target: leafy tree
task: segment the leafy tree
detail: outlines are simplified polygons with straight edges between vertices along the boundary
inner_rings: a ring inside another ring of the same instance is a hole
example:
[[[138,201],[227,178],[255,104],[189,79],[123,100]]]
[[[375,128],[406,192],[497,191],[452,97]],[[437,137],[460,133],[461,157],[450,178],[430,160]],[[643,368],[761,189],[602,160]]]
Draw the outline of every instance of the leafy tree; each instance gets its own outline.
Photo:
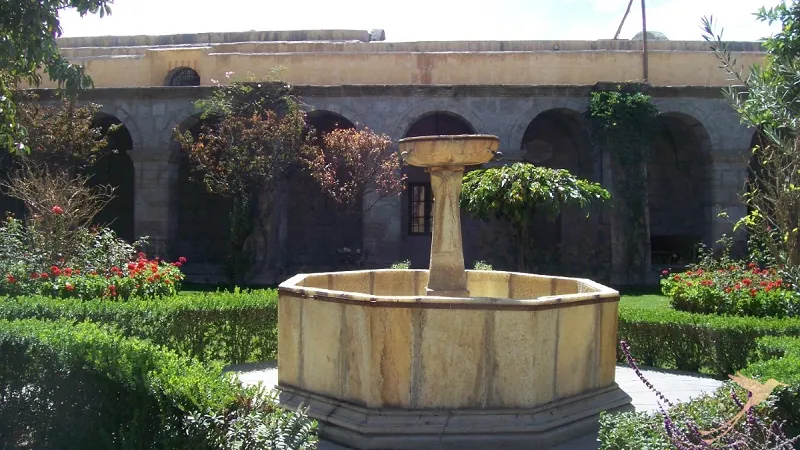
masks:
[[[564,206],[573,205],[583,208],[593,201],[604,201],[610,198],[610,194],[598,184],[577,178],[564,169],[555,169],[519,162],[512,165],[472,171],[464,176],[460,201],[461,208],[475,217],[486,220],[492,217],[509,222],[513,227],[519,246],[518,264],[520,270],[526,270],[529,262],[529,254],[532,247],[529,234],[529,227],[534,214],[544,214],[550,218],[556,218]]]
[[[308,171],[321,187],[324,193],[339,204],[350,205],[357,205],[359,200],[370,194],[376,194],[371,204],[363,209],[367,210],[381,199],[387,196],[399,194],[403,189],[403,179],[400,175],[400,161],[396,153],[390,150],[391,140],[388,136],[376,133],[367,128],[360,130],[349,128],[334,130],[321,136],[321,146],[309,147],[303,158]]]
[[[743,122],[759,131],[759,145],[752,149],[752,162],[748,187],[742,198],[750,212],[735,225],[746,228],[751,236],[751,250],[767,255],[769,262],[782,267],[786,278],[798,284],[800,276],[800,3],[796,0],[769,9],[761,8],[756,14],[758,21],[781,24],[781,31],[765,40],[763,46],[767,53],[763,65],[753,65],[747,74],[734,57],[720,34],[715,34],[713,18],[703,18],[704,35],[731,81],[736,84],[724,89],[724,94]]]
[[[201,119],[218,118],[213,124],[204,124],[199,136],[176,129],[176,137],[188,155],[194,175],[203,181],[209,192],[231,198],[233,206],[231,217],[231,249],[228,267],[230,281],[239,283],[244,282],[243,277],[258,257],[267,257],[273,214],[275,194],[289,167],[296,163],[299,154],[307,151],[311,145],[306,130],[305,114],[287,84],[274,82],[233,82],[227,85],[218,85],[210,97],[198,101],[197,105],[202,111]]]
[[[56,41],[62,34],[59,18],[59,11],[73,7],[82,16],[89,14],[97,14],[101,17],[111,12],[109,5],[113,0],[7,0],[0,3],[0,145],[12,151],[25,150],[26,132],[25,128],[17,119],[17,109],[12,95],[19,82],[26,81],[35,86],[41,81],[42,72],[67,92],[71,92],[92,86],[92,82],[82,66],[69,63],[60,53]]]

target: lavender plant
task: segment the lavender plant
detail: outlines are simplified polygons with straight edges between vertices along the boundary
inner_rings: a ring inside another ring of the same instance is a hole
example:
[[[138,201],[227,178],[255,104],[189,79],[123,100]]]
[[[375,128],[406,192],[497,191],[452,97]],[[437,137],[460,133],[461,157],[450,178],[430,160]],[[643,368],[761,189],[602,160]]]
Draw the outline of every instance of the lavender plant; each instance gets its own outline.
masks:
[[[716,416],[712,421],[713,430],[703,431],[696,421],[686,417],[682,422],[678,419],[674,420],[675,405],[644,376],[630,352],[630,347],[624,339],[619,344],[628,364],[634,371],[639,379],[657,396],[660,413],[663,418],[663,424],[666,437],[674,448],[681,450],[719,449],[748,450],[793,450],[800,440],[800,436],[788,437],[784,430],[784,423],[766,419],[753,408],[765,398],[774,387],[770,382],[763,384],[742,377],[731,377],[739,384],[748,386],[748,401],[743,403],[734,388],[730,388],[730,398],[741,411],[732,418]],[[743,423],[739,423],[741,418],[745,419]]]

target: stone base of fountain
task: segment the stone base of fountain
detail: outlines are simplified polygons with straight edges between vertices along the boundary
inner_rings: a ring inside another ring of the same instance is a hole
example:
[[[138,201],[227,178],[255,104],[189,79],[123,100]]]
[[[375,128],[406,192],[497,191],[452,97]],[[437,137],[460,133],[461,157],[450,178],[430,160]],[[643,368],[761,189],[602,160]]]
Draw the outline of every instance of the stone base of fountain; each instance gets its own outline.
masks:
[[[613,412],[633,411],[629,397],[614,385],[599,390],[557,401],[533,409],[437,410],[371,409],[298,390],[284,387],[279,400],[286,407],[294,409],[301,405],[308,406],[312,416],[320,422],[319,432],[326,440],[355,449],[403,450],[408,449],[487,449],[491,448],[514,449],[545,449],[598,430],[599,414],[604,411]]]
[[[321,436],[349,447],[366,449],[485,448],[544,448],[596,429],[599,412],[629,409],[630,398],[613,382],[616,364],[618,292],[588,280],[495,271],[466,271],[466,286],[472,298],[427,296],[428,270],[376,270],[297,275],[279,287],[279,388],[281,402],[292,409],[301,404],[310,405],[310,415],[319,421]]]

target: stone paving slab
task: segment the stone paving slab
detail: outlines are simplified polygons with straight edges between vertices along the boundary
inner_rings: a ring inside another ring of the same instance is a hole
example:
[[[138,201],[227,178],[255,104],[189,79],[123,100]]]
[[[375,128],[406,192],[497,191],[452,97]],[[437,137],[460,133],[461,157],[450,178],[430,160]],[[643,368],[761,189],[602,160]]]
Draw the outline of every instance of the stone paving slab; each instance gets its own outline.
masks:
[[[687,401],[704,393],[713,391],[722,385],[721,381],[705,376],[654,369],[642,369],[644,376],[672,402]],[[654,411],[658,409],[656,396],[641,382],[632,369],[624,366],[616,366],[616,382],[632,399],[632,403],[637,411]],[[247,385],[253,385],[261,382],[267,387],[274,387],[278,382],[277,364],[272,361],[263,363],[245,364],[226,367],[226,371],[233,371],[242,382]],[[599,448],[596,432],[558,446],[550,450],[596,450]],[[317,447],[321,450],[348,450],[347,448],[323,440]]]

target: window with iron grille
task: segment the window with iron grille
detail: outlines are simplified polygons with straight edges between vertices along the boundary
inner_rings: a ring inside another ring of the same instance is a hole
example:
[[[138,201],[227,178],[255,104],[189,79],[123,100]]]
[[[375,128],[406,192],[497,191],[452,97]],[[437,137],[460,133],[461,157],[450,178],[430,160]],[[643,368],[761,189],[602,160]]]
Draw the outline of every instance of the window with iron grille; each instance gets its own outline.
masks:
[[[408,190],[409,196],[409,224],[408,231],[410,235],[428,235],[432,233],[433,221],[432,211],[433,195],[430,183],[411,183]]]
[[[174,71],[170,76],[168,82],[168,86],[200,86],[200,77],[198,73],[194,70],[190,68],[181,68]]]

